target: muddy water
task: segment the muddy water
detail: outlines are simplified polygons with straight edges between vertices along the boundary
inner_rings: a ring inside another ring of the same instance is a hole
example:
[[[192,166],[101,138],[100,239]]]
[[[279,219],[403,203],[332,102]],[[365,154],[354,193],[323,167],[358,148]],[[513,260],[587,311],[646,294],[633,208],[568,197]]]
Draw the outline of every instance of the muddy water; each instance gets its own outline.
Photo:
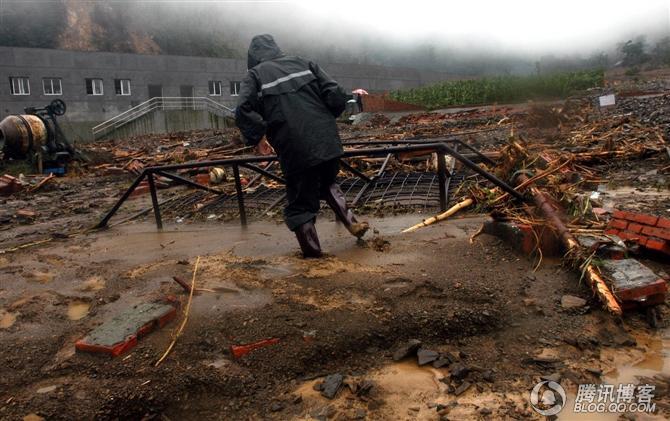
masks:
[[[85,302],[81,301],[74,301],[70,303],[69,302],[67,310],[67,315],[69,319],[74,321],[79,320],[87,316],[90,308],[90,303]]]
[[[219,312],[225,312],[242,309],[256,308],[271,302],[271,292],[267,290],[236,290],[232,288],[228,288],[218,287],[213,290],[217,292],[211,292],[203,291],[194,296],[191,310],[194,315],[203,314],[209,314]]]
[[[665,329],[655,335],[646,337],[636,337],[638,344],[643,346],[648,350],[642,360],[633,364],[619,367],[614,371],[605,375],[605,379],[610,383],[616,384],[623,383],[637,383],[637,377],[652,377],[659,374],[670,375],[670,329]]]
[[[383,399],[385,405],[379,410],[383,412],[383,419],[403,419],[411,415],[412,419],[419,420],[435,420],[435,408],[429,408],[428,403],[439,403],[446,386],[438,380],[444,376],[439,370],[430,367],[418,367],[415,361],[406,361],[389,365],[365,374],[361,379],[372,380],[375,385],[375,398]],[[294,393],[302,396],[307,408],[306,413],[299,419],[310,419],[310,414],[317,414],[326,403],[335,407],[338,412],[346,413],[352,410],[348,391],[343,389],[333,401],[326,401],[319,393],[313,389],[314,385],[323,379],[318,379],[301,384]],[[357,378],[349,378],[346,380],[355,382]]]
[[[642,354],[621,356],[624,361],[632,358],[633,361],[621,364],[611,371],[604,373],[602,383],[614,385],[615,389],[621,384],[640,384],[646,382],[640,378],[651,378],[657,375],[663,375],[670,376],[670,329],[664,329],[653,335],[637,335],[636,340],[639,345],[646,350]],[[619,419],[621,414],[613,413],[588,414],[574,413],[575,390],[567,390],[568,405],[559,415],[559,419],[564,420],[614,421]],[[644,414],[644,419],[651,420],[662,420],[664,417]]]
[[[4,311],[5,310],[0,310],[0,329],[6,329],[14,325],[15,321],[16,323],[17,316],[16,314]]]

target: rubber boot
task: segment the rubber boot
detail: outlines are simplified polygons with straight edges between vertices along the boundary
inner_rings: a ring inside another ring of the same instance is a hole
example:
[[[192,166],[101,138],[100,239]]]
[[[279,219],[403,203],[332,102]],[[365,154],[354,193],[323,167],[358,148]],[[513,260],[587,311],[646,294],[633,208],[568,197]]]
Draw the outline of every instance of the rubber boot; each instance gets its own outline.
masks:
[[[300,226],[294,231],[304,257],[307,258],[317,258],[322,256],[321,248],[313,220]]]
[[[358,222],[352,211],[347,207],[346,200],[343,193],[338,184],[334,183],[327,190],[325,199],[327,203],[335,213],[337,219],[341,221],[352,235],[358,238],[362,238],[369,228],[368,222]]]

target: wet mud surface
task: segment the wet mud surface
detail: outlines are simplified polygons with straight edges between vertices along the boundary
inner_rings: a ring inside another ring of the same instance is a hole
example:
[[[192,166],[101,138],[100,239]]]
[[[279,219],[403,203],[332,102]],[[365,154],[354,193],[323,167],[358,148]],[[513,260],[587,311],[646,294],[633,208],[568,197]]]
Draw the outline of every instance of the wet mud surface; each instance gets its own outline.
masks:
[[[18,420],[31,413],[50,419],[120,418],[207,419],[417,419],[501,417],[535,417],[525,394],[543,376],[558,372],[572,383],[601,381],[588,368],[603,370],[635,362],[609,356],[647,353],[628,332],[647,333],[642,316],[634,314],[621,324],[602,312],[573,271],[567,271],[554,261],[546,261],[533,273],[535,262],[519,256],[496,238],[481,234],[471,245],[468,238],[478,230],[484,217],[458,219],[409,234],[399,232],[423,217],[412,215],[370,220],[387,247],[374,247],[375,241],[359,244],[326,215],[317,223],[326,259],[302,260],[294,238],[281,224],[259,221],[242,230],[237,224],[167,226],[161,233],[148,223],[131,224],[0,257],[0,366],[0,418]],[[133,350],[116,358],[74,352],[74,343],[96,326],[133,305],[172,296],[186,303],[187,295],[173,279],[174,275],[190,282],[196,257],[201,256],[194,299],[185,331],[164,363],[155,367],[183,316],[139,341]],[[424,348],[454,356],[451,364],[438,368],[417,365],[413,357],[394,363],[392,352],[411,338],[421,340]],[[335,373],[343,374],[345,385],[332,401],[314,390],[314,384]],[[280,341],[235,359],[230,347],[272,338]],[[587,307],[575,310],[562,309],[560,301],[562,294],[578,295],[590,301]],[[450,378],[456,363],[467,367],[465,378]],[[537,355],[554,355],[549,363],[533,360]],[[354,391],[367,381],[373,385],[363,394]],[[471,385],[458,395],[454,394],[465,381]]]

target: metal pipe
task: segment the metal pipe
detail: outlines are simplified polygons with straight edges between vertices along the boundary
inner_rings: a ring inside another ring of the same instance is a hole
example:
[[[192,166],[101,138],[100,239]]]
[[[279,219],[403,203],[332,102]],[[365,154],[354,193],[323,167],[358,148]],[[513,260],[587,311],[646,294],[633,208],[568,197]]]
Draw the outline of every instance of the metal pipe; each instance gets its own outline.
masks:
[[[254,165],[246,163],[244,163],[239,165],[257,172],[261,175],[262,175],[279,182],[283,184],[286,184],[286,180],[283,178],[271,173],[267,171],[266,170]],[[255,178],[254,180],[251,181],[255,181]]]
[[[496,165],[496,162],[472,146],[459,139],[451,139],[447,138],[443,139],[437,138],[430,138],[428,139],[415,139],[393,140],[371,141],[364,141],[344,142],[343,145],[348,146],[373,145],[386,145],[407,144],[412,145],[419,144],[442,143],[455,143],[462,146],[471,151],[478,157],[490,165]],[[469,155],[468,158],[472,158]]]
[[[340,162],[342,166],[350,172],[362,179],[368,182],[372,181],[369,177],[360,171],[354,168],[349,164],[345,161],[340,159]]]
[[[268,208],[263,211],[262,214],[266,214],[276,207],[277,206],[287,197],[286,193],[285,193],[282,195],[268,206]]]
[[[238,206],[240,214],[240,219],[242,227],[246,227],[247,223],[243,194],[240,177],[239,169],[238,165],[234,164],[233,167],[233,171],[237,196]]]
[[[447,195],[446,186],[447,176],[446,172],[447,172],[445,160],[445,155],[442,153],[437,153],[437,165],[438,185],[440,204],[440,208],[441,212],[445,212],[447,209]]]
[[[128,198],[134,191],[141,182],[146,176],[146,172],[144,170],[133,182],[129,188],[125,191],[121,198],[117,202],[96,226],[92,227],[95,229],[100,229],[106,227],[109,221],[113,215],[117,212],[120,207]]]
[[[484,170],[476,164],[452,148],[443,143],[438,146],[444,151],[460,161],[468,167],[512,195],[519,200],[524,201],[524,196],[509,185],[494,175]]]
[[[366,182],[360,190],[352,202],[350,207],[355,207],[369,187],[371,183],[376,182],[377,179],[382,176],[385,171],[387,165],[393,155],[393,154],[389,153],[384,160],[380,168],[375,176],[370,179],[370,181]]]
[[[163,226],[157,196],[156,188],[154,180],[154,174],[150,172],[147,175],[150,192],[157,228],[158,230],[162,230]]]
[[[251,179],[247,185],[247,189],[249,188],[259,180],[261,179],[263,175],[262,174],[258,174],[252,179]],[[271,161],[273,162],[269,162],[263,169],[267,171],[268,170],[274,165],[276,161]]]

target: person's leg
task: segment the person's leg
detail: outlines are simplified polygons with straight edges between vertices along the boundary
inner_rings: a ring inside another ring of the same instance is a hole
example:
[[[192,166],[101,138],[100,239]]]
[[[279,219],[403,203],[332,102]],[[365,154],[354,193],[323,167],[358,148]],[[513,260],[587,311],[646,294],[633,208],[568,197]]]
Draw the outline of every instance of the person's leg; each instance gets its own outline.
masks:
[[[319,208],[318,175],[313,168],[297,174],[286,176],[287,185],[286,190],[288,203],[284,211],[284,215],[285,221],[289,229],[294,232],[301,248],[304,257],[321,257],[321,251],[320,245],[314,224]]]
[[[321,175],[320,191],[321,195],[334,212],[337,218],[344,224],[351,234],[358,238],[362,238],[369,228],[368,222],[359,222],[351,210],[348,208],[344,194],[339,186],[336,182],[336,177],[339,171],[339,159],[335,159],[322,164],[320,173]]]

